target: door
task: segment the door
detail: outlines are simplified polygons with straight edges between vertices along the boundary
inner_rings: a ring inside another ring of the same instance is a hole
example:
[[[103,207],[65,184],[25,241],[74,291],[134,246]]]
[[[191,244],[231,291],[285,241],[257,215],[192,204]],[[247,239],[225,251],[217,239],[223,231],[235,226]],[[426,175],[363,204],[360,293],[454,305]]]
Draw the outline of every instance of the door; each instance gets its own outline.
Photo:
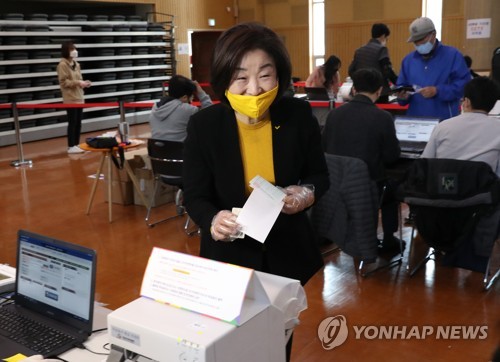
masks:
[[[213,50],[217,39],[222,33],[222,31],[196,31],[191,34],[192,55],[191,62],[191,75],[192,79],[197,81],[201,84],[210,82],[210,64]],[[209,86],[203,86],[204,90],[211,96],[213,101],[215,97]]]

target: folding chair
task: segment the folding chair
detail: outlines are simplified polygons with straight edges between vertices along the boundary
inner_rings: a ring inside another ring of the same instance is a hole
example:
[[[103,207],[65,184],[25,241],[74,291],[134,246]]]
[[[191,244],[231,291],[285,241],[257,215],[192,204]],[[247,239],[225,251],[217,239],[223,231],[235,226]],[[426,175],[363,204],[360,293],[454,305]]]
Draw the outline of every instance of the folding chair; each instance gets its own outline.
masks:
[[[186,213],[183,203],[183,181],[182,176],[183,154],[183,142],[168,141],[156,139],[148,139],[147,148],[154,176],[154,190],[151,196],[145,220],[148,227],[153,227],[158,224],[182,216]],[[174,186],[178,188],[175,198],[176,214],[159,220],[154,222],[150,222],[151,211],[154,199],[160,187],[166,186]],[[190,219],[188,214],[184,229],[189,236],[195,232],[189,232]]]
[[[489,289],[500,274],[500,268],[494,274],[492,265],[497,262],[499,250],[495,251],[494,246],[499,243],[500,233],[500,180],[487,164],[483,162],[448,159],[417,159],[409,168],[405,181],[401,184],[398,194],[411,208],[416,218],[411,233],[411,245],[408,260],[408,271],[412,276],[437,253],[443,255],[443,263],[485,273],[483,281],[484,289]],[[418,254],[415,237],[416,229],[427,245],[427,251],[422,258]]]

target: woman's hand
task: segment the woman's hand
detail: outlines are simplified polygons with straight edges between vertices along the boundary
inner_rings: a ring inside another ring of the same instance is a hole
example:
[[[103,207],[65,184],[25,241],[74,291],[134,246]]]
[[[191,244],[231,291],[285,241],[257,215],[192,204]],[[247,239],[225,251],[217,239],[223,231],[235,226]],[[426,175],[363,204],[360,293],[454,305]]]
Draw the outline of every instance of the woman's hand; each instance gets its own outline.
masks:
[[[87,80],[83,81],[80,81],[80,87],[83,88],[87,88],[91,86],[91,81]]]
[[[211,226],[210,230],[212,238],[217,241],[226,241],[230,242],[235,240],[237,238],[242,234],[241,230],[241,226],[236,221],[237,216],[228,210],[222,210],[214,216]]]
[[[304,210],[309,207],[313,204],[315,199],[314,194],[314,185],[305,185],[301,186],[293,185],[285,188],[284,190],[287,194],[284,199],[284,204],[282,212],[286,214],[294,214]]]

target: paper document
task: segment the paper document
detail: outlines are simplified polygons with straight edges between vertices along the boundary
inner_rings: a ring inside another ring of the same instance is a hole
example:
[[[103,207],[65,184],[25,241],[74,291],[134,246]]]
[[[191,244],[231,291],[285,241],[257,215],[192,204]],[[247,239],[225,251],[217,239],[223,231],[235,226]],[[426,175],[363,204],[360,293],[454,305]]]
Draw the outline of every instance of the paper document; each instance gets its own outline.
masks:
[[[236,323],[240,314],[246,291],[253,274],[254,270],[234,265],[215,261],[155,247],[150,256],[141,288],[141,295],[174,306],[189,310],[223,320],[230,323]]]
[[[500,115],[500,100],[497,100],[493,108],[490,110],[489,115]]]
[[[286,195],[282,190],[276,187],[261,177],[257,176],[250,181],[250,184],[254,189],[238,216],[237,222],[243,226],[243,232],[263,244],[283,207],[283,200]]]

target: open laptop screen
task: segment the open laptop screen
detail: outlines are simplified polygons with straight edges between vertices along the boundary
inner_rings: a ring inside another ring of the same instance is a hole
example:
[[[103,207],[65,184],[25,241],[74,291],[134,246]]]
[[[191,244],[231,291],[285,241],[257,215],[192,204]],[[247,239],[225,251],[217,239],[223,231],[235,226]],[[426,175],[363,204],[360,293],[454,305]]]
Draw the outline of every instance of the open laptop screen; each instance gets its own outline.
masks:
[[[436,118],[421,117],[401,116],[395,116],[395,122],[396,134],[399,141],[427,142],[429,141],[432,132],[435,126],[439,123],[440,119]]]
[[[16,302],[21,305],[90,333],[92,325],[95,284],[96,254],[93,250],[77,245],[57,240],[22,230],[18,234],[18,263],[16,279]]]

